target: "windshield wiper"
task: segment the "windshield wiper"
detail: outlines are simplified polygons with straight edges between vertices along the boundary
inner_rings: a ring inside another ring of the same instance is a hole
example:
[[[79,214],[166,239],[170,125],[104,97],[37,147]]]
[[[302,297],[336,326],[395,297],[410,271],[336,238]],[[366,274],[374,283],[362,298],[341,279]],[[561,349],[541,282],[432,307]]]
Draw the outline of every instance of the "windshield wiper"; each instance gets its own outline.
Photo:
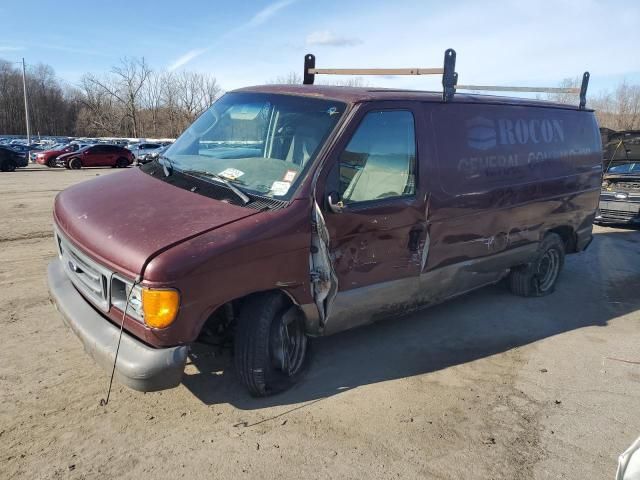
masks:
[[[250,198],[239,188],[234,185],[227,179],[217,174],[205,171],[193,170],[181,170],[182,173],[189,174],[195,176],[204,177],[215,181],[224,185],[232,191],[237,197],[241,199],[244,206],[250,202]]]

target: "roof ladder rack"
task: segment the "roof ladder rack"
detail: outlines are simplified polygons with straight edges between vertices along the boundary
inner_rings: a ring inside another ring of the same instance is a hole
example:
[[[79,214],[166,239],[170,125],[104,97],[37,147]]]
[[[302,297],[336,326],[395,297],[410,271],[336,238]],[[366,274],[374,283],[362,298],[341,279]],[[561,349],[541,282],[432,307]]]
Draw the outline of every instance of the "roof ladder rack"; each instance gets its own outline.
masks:
[[[525,92],[542,93],[562,93],[580,95],[579,109],[584,109],[586,105],[586,95],[590,76],[589,72],[584,72],[582,79],[581,87],[570,87],[566,88],[558,87],[527,87],[484,85],[458,85],[458,74],[455,70],[456,52],[452,49],[446,49],[444,57],[444,63],[442,68],[364,68],[357,69],[343,68],[332,68],[320,69],[315,67],[315,55],[307,54],[304,61],[304,69],[303,84],[310,85],[314,83],[315,75],[436,75],[442,75],[443,101],[448,102],[452,100],[457,90],[488,91]]]

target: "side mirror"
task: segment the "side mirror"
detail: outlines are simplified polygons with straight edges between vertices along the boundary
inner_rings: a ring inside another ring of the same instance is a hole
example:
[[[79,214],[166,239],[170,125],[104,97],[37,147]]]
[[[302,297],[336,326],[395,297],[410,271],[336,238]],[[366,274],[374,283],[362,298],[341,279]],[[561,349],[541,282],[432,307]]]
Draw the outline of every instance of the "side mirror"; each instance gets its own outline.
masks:
[[[327,204],[330,210],[334,213],[341,213],[345,210],[345,206],[338,192],[332,190],[327,196]]]

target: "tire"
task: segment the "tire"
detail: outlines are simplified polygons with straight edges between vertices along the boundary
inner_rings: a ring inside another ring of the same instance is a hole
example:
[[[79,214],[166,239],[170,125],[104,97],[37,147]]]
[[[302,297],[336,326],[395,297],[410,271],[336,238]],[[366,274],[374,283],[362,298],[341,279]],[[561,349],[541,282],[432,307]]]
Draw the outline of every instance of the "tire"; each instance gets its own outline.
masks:
[[[115,165],[116,168],[126,168],[129,164],[128,160],[124,158],[120,157],[122,158],[118,158]]]
[[[80,159],[78,158],[73,158],[69,160],[68,164],[68,168],[73,169],[81,169],[82,167],[82,163]]]
[[[16,170],[17,166],[16,162],[10,158],[3,161],[2,162],[0,168],[2,172],[13,172]]]
[[[54,157],[52,158],[50,158],[47,162],[47,167],[51,168],[55,168],[56,166],[56,158]]]
[[[284,391],[296,382],[306,367],[308,356],[308,340],[304,332],[304,322],[302,313],[282,294],[272,293],[260,293],[249,297],[241,307],[235,337],[235,365],[240,379],[252,396],[261,397]],[[289,342],[285,343],[284,330],[288,333]]]
[[[541,242],[535,257],[528,265],[517,267],[511,270],[507,279],[509,287],[512,293],[525,297],[539,297],[548,295],[553,292],[561,270],[564,264],[565,250],[563,239],[558,234],[552,233],[548,233]]]

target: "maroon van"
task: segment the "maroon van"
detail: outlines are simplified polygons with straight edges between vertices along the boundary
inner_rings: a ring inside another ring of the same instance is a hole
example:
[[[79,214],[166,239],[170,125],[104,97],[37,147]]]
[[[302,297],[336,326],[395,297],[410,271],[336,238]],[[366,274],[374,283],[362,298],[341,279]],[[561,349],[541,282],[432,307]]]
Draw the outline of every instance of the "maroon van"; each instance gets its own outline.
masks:
[[[327,335],[434,304],[503,279],[517,296],[542,296],[553,292],[566,255],[588,247],[601,186],[601,143],[593,110],[530,100],[488,96],[307,85],[272,85],[235,90],[218,99],[164,154],[145,166],[82,182],[57,195],[54,208],[55,236],[59,257],[48,266],[50,293],[67,324],[73,329],[98,364],[111,372],[121,324],[124,328],[116,364],[116,379],[137,390],[150,391],[178,386],[191,345],[206,335],[233,335],[236,372],[251,394],[264,395],[282,390],[296,380],[305,365],[309,337]]]

